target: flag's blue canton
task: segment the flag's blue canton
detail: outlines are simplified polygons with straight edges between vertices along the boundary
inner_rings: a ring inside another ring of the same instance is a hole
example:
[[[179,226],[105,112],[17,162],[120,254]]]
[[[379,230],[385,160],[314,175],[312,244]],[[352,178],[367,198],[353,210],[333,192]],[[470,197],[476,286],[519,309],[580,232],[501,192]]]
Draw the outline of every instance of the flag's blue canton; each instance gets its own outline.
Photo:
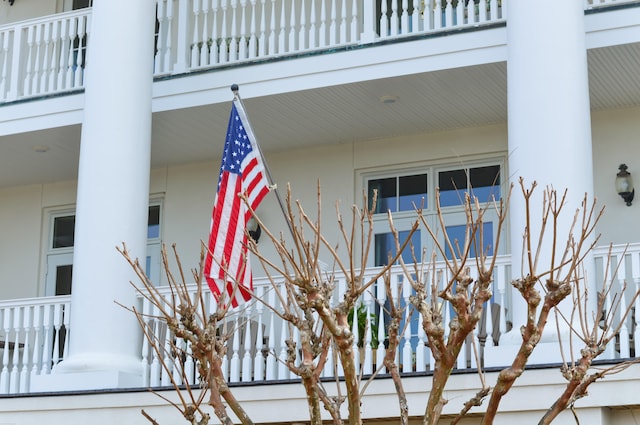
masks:
[[[237,112],[235,105],[232,106],[232,117],[229,123],[220,174],[218,181],[218,188],[220,184],[223,171],[239,174],[241,171],[241,165],[246,156],[251,152],[251,144],[241,119]]]

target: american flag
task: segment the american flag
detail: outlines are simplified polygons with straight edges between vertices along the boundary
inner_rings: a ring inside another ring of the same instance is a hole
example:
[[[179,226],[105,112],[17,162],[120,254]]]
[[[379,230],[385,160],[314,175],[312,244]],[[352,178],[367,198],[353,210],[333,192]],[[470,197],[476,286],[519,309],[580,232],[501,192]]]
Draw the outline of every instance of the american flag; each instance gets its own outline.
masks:
[[[251,207],[254,211],[269,191],[270,185],[259,150],[241,103],[236,96],[233,102],[225,143],[216,196],[213,208],[210,232],[204,272],[208,285],[218,300],[226,290],[228,301],[234,308],[249,300],[253,290],[251,268],[247,250],[247,236],[245,231],[247,222],[251,217],[251,213],[239,195],[245,193]]]

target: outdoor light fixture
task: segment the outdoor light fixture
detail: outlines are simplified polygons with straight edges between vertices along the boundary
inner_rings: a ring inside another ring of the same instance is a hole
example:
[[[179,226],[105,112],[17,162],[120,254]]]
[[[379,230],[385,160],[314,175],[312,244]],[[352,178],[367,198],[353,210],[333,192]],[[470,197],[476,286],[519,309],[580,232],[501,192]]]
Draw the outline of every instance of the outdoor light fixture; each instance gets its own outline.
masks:
[[[617,193],[621,196],[626,203],[627,206],[631,206],[634,195],[634,189],[633,182],[631,174],[627,170],[626,164],[621,164],[619,167],[619,171],[616,176],[615,185]]]

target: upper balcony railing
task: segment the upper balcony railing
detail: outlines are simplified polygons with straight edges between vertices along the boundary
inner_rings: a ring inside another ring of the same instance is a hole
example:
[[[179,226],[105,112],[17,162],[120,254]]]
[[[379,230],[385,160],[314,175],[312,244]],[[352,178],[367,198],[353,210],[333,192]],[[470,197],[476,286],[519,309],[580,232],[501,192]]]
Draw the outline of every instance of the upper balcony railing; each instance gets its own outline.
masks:
[[[304,0],[158,0],[157,5],[154,72],[155,76],[187,73],[195,70],[326,49],[377,42],[387,39],[497,23],[505,20],[507,0]],[[80,90],[84,88],[84,73],[92,53],[87,51],[87,42],[91,32],[91,8],[76,11],[0,26],[0,103],[26,98]],[[585,0],[586,9],[638,0]]]
[[[53,367],[67,356],[69,335],[73,333],[69,321],[71,305],[70,296],[0,302],[0,394],[28,393],[33,376],[50,374]],[[290,335],[285,322],[261,303],[248,303],[241,311],[229,315],[226,325],[235,332],[228,342],[223,368],[229,382],[262,382],[295,379],[285,365],[287,354],[286,339],[297,340],[298,334]],[[503,364],[489,356],[502,359],[510,347],[500,346],[500,336],[510,330],[513,311],[509,255],[498,258],[494,273],[493,296],[484,309],[492,314],[486,314],[459,357],[457,370],[473,369],[478,366],[471,343],[479,348],[480,362],[488,364]],[[184,365],[188,381],[192,384],[197,383],[197,368],[190,356],[175,356],[171,343],[180,344],[157,317],[157,308],[142,300],[141,311],[148,315],[144,323],[159,342],[160,351],[153,350],[147,340],[143,341],[140,355],[143,386],[165,387],[171,384],[170,376],[182,380],[179,368]],[[596,282],[609,281],[617,269],[612,292],[607,295],[605,314],[612,312],[612,304],[627,305],[640,287],[640,243],[629,246],[614,247],[610,261],[607,261],[608,247],[599,248],[594,252]],[[357,363],[365,376],[382,367],[386,318],[379,307],[385,305],[384,296],[374,296],[375,289],[363,296],[358,306],[360,310],[354,321],[354,350],[359,356]],[[401,373],[433,371],[434,365],[418,312],[406,309],[397,356]],[[624,309],[612,317],[614,328],[620,324],[620,331],[599,359],[612,360],[636,357],[640,346],[639,314],[629,314],[622,323]],[[255,293],[278,311],[280,302],[266,280],[256,280]],[[337,275],[336,300],[342,295],[346,286],[343,278]],[[335,376],[334,362],[329,361],[323,370],[323,377]],[[393,272],[392,284],[400,286],[403,273],[398,269]],[[400,292],[404,305],[409,305],[410,290],[404,286]],[[452,311],[444,309],[444,329],[448,331]],[[437,264],[434,272],[440,274],[445,283],[446,270],[443,264]],[[215,299],[206,291],[209,312],[215,310]],[[633,311],[640,312],[640,300],[634,300]],[[189,354],[190,347],[183,342],[180,348]],[[171,301],[171,294],[167,288],[166,298]],[[627,292],[620,290],[627,281]],[[195,296],[196,288],[194,284],[191,289]],[[369,270],[372,277],[377,270]],[[163,369],[162,362],[170,367]]]

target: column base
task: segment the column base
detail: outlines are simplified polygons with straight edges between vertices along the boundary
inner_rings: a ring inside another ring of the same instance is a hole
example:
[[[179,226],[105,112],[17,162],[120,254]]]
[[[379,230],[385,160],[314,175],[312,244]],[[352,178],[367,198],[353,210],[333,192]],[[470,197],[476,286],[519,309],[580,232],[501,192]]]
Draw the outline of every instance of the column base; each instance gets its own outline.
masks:
[[[39,375],[32,377],[31,386],[31,392],[37,392],[76,391],[127,388],[139,388],[143,385],[141,360],[134,357],[103,354],[84,354],[73,356],[56,365],[50,375]]]
[[[30,392],[34,393],[49,392],[76,391],[99,390],[129,388],[142,388],[142,377],[139,375],[117,371],[96,371],[94,372],[70,373],[43,375],[33,376],[31,380]]]

